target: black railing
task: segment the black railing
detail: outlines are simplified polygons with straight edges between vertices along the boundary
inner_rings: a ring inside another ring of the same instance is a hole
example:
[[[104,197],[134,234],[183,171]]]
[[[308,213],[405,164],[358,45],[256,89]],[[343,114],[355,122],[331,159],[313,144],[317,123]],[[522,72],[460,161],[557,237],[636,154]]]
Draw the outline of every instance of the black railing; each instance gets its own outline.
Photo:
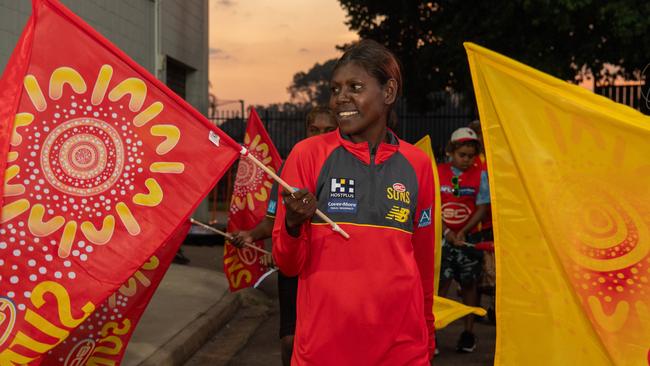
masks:
[[[438,93],[432,101],[435,108],[425,113],[419,113],[408,111],[404,103],[397,106],[398,123],[394,133],[407,142],[414,143],[427,134],[431,137],[433,149],[437,159],[442,159],[444,155],[444,148],[452,132],[459,127],[467,126],[471,121],[477,118],[474,107],[469,105],[463,99],[447,93]],[[288,112],[259,109],[257,111],[269,135],[282,158],[286,158],[293,147],[297,142],[304,138],[306,131],[305,121],[307,112]],[[211,119],[214,123],[237,142],[243,142],[245,131],[246,121],[242,116],[240,111],[217,111],[215,118]],[[237,165],[236,163],[224,176],[210,196],[210,206],[213,210],[222,209],[228,206]]]
[[[637,85],[610,85],[596,86],[594,90],[595,93],[606,97],[614,101],[627,105],[640,111],[645,114],[650,114],[650,97],[648,88],[643,84]]]

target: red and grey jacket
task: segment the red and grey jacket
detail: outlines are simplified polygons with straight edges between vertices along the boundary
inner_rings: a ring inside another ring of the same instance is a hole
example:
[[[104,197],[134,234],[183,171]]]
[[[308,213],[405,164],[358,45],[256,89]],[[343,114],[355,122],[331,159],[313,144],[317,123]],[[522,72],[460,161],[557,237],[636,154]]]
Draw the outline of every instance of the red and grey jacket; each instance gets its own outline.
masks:
[[[455,175],[452,170],[450,163],[438,164],[438,172],[440,181],[442,218],[446,226],[456,233],[463,228],[469,219],[476,210],[476,199],[479,191],[481,178],[481,170],[474,165],[471,166],[458,177],[458,182],[455,186],[451,181]],[[478,225],[470,231],[474,232],[478,231]]]
[[[382,143],[371,153],[368,143],[354,143],[342,137],[337,131],[304,140],[295,146],[285,163],[282,176],[292,186],[307,189],[317,197],[319,209],[340,225],[352,237],[347,241],[316,216],[302,226],[299,238],[291,237],[285,229],[285,205],[279,204],[274,229],[273,256],[282,272],[288,276],[299,275],[297,306],[297,324],[292,365],[427,365],[435,347],[434,335],[433,294],[434,226],[432,222],[434,187],[430,160],[422,151],[389,133],[391,143]]]

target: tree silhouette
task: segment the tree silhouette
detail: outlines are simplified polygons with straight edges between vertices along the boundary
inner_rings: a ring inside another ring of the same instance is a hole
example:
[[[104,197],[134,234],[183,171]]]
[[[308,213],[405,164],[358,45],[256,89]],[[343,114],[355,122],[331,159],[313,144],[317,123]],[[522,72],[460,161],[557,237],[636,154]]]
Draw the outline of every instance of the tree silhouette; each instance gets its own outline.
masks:
[[[322,64],[317,63],[306,72],[301,71],[294,74],[292,83],[287,89],[291,96],[291,102],[297,105],[309,108],[318,105],[327,105],[329,97],[329,84],[331,73],[336,62],[336,59],[329,59]]]
[[[383,43],[396,53],[402,61],[405,75],[405,96],[410,106],[426,109],[431,92],[443,90],[467,92],[472,90],[466,55],[462,42],[471,41],[518,60],[562,79],[576,81],[594,73],[597,81],[610,81],[619,76],[628,79],[640,78],[640,72],[650,61],[650,43],[646,39],[650,33],[650,2],[638,0],[611,0],[606,2],[593,0],[505,0],[498,1],[458,0],[429,1],[424,0],[339,0],[347,15],[346,24],[362,38],[371,38]],[[615,67],[604,67],[607,63]]]

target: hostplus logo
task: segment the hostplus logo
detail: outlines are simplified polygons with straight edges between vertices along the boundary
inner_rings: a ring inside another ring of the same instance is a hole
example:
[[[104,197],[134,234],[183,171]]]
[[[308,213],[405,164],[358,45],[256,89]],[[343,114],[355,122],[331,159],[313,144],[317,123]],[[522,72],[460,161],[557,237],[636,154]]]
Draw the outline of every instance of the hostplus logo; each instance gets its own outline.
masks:
[[[355,198],[355,182],[353,179],[343,178],[332,178],[331,181],[330,198]]]

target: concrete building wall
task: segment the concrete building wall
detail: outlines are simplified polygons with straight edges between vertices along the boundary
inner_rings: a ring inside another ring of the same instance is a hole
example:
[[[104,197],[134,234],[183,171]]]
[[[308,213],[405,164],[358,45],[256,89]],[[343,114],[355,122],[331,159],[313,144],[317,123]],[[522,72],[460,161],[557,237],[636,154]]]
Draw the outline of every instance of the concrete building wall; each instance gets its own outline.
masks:
[[[208,106],[208,34],[208,24],[209,20],[208,13],[208,0],[203,0],[163,0],[161,4],[162,42],[162,53],[188,66],[186,99],[200,110],[203,114],[207,114]]]
[[[174,65],[178,71],[178,61],[182,64],[181,70],[185,70],[185,99],[206,116],[208,109],[208,0],[61,0],[64,4],[138,63],[164,82],[167,74],[166,66],[168,58],[175,59]],[[31,13],[31,0],[0,0],[0,72],[3,71],[14,48]],[[207,201],[203,201],[194,216],[204,221],[208,219]],[[161,29],[157,38],[156,28]],[[179,81],[176,73],[175,81]],[[156,57],[157,52],[161,53]]]
[[[187,68],[186,99],[203,114],[207,113],[208,95],[208,0],[159,0],[160,12],[160,55],[157,66],[156,49],[156,0],[62,0],[62,3],[125,52],[137,62],[165,82],[165,57],[170,57],[184,64]],[[2,72],[31,12],[31,0],[0,0],[0,72]]]

